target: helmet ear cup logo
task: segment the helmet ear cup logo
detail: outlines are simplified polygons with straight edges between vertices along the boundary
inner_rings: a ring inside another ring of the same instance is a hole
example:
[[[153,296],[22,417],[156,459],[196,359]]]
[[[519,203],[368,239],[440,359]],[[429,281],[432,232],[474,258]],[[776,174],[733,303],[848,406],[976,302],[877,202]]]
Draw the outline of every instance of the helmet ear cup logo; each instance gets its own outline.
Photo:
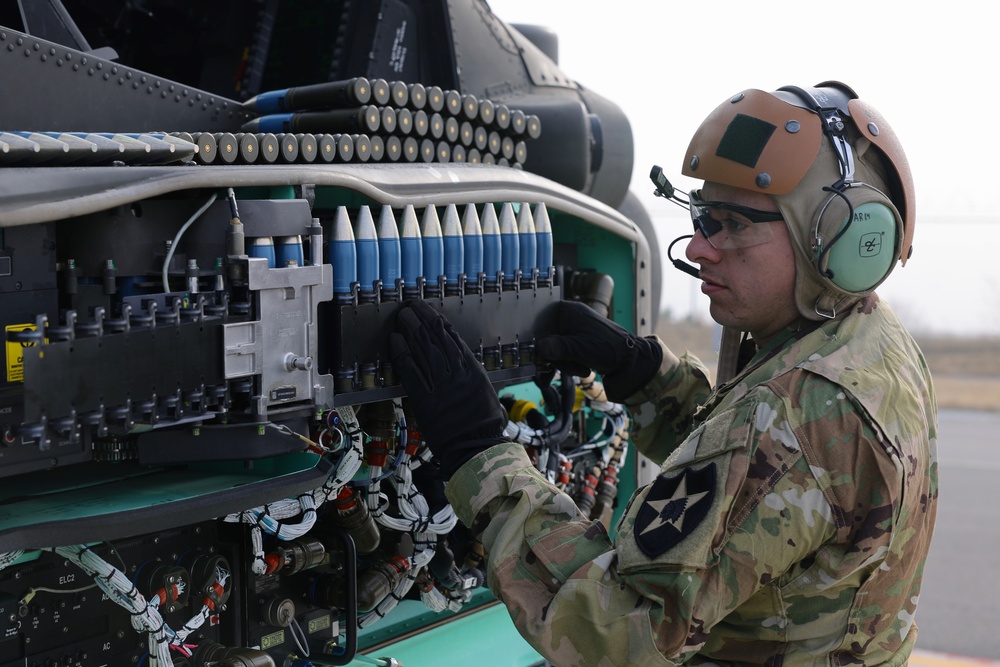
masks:
[[[859,256],[863,258],[873,257],[879,254],[882,249],[882,239],[885,234],[878,232],[874,232],[863,235],[860,240],[859,247]]]
[[[820,261],[823,265],[817,267],[836,287],[847,292],[862,293],[872,290],[887,276],[893,267],[898,237],[899,222],[894,208],[878,201],[854,205],[853,218],[849,221],[844,217],[836,227],[821,218],[819,230],[832,244]],[[832,240],[839,232],[840,238]]]

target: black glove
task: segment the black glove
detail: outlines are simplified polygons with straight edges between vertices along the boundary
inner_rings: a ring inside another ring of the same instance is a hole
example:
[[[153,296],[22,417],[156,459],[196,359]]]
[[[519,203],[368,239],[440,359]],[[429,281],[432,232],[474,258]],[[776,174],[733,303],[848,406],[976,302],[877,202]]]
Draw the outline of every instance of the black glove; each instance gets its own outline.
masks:
[[[391,333],[389,341],[392,365],[409,397],[410,407],[426,443],[440,463],[442,477],[447,480],[459,467],[478,453],[494,445],[507,441],[503,434],[508,418],[482,366],[445,317],[424,301],[416,300],[400,309],[397,318],[397,333]]]
[[[656,374],[662,361],[663,350],[655,339],[636,336],[581,302],[563,301],[558,303],[555,318],[556,333],[541,337],[536,343],[536,352],[539,358],[550,362],[561,371],[568,374],[585,377],[593,370],[603,375],[603,383],[609,400],[620,401],[630,396],[648,383]]]

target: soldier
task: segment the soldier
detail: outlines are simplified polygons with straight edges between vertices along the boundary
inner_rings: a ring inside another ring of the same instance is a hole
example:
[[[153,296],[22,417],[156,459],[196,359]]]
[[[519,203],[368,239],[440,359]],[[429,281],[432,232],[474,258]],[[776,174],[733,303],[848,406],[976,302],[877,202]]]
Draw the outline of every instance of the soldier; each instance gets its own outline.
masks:
[[[905,665],[917,637],[914,615],[937,506],[936,402],[923,355],[888,306],[872,291],[910,251],[914,222],[913,186],[904,154],[885,120],[845,85],[829,81],[811,89],[747,90],[722,103],[695,132],[682,172],[706,182],[684,199],[663,180],[660,193],[689,207],[695,231],[685,253],[711,302],[711,315],[729,331],[746,332],[734,362],[713,389],[703,364],[689,355],[677,356],[654,337],[638,338],[580,303],[560,303],[557,331],[537,342],[536,353],[570,374],[602,373],[608,397],[631,408],[636,446],[661,466],[655,480],[632,496],[612,540],[601,525],[582,519],[571,501],[542,479],[521,447],[503,440],[506,417],[480,365],[442,317],[421,301],[400,312],[392,359],[426,439],[450,480],[446,492],[461,520],[480,536],[488,555],[488,585],[507,607],[521,635],[555,665]]]

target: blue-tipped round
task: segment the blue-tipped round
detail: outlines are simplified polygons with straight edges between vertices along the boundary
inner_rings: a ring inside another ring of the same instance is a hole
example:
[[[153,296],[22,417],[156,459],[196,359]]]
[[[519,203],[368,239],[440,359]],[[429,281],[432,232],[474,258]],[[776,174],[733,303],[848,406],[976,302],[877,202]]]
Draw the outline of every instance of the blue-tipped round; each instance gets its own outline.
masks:
[[[504,273],[505,279],[512,279],[520,267],[519,254],[519,242],[516,218],[511,204],[507,202],[502,205],[499,217],[499,223],[501,243],[501,268]]]
[[[424,212],[421,228],[424,267],[423,274],[430,289],[437,285],[439,276],[444,275],[444,249],[441,226],[436,210],[433,205],[428,205]]]
[[[254,99],[254,108],[258,114],[270,114],[288,111],[285,100],[288,89],[269,91],[258,94]]]
[[[400,239],[394,215],[390,206],[384,205],[381,211],[377,229],[380,274],[379,275],[384,289],[394,290],[397,279],[401,277],[401,254]]]
[[[247,253],[249,257],[263,258],[267,260],[269,268],[276,268],[276,260],[274,243],[272,237],[256,237],[251,240]]]
[[[501,268],[502,253],[499,222],[494,205],[486,202],[480,221],[482,230],[483,246],[483,269],[488,284],[495,284],[497,274]]]
[[[286,133],[291,131],[293,117],[293,113],[279,113],[259,117],[244,125],[245,131],[265,133]]]
[[[404,209],[400,224],[401,273],[404,283],[404,287],[416,287],[419,278],[423,276],[423,254],[422,241],[419,224],[413,205],[407,205]]]
[[[378,240],[374,221],[368,206],[362,206],[355,221],[355,243],[357,251],[357,264],[358,278],[361,292],[371,292],[374,288],[374,282],[379,279],[380,274]]]
[[[334,220],[332,239],[329,245],[329,260],[333,267],[333,289],[335,294],[346,295],[351,293],[351,284],[357,281],[357,257],[356,248],[352,225],[345,206],[338,206]]]
[[[302,240],[300,236],[288,236],[275,239],[274,248],[276,264],[277,268],[284,268],[290,266],[304,266],[304,260]]]
[[[540,277],[544,279],[550,278],[550,269],[553,263],[553,248],[552,229],[545,202],[539,202],[535,207],[534,220],[537,243],[537,263]]]
[[[529,204],[523,202],[519,208],[517,220],[518,224],[519,258],[519,266],[523,277],[530,278],[536,265],[537,257],[537,243],[534,224]]]
[[[446,278],[446,284],[450,286],[458,285],[460,276],[464,271],[464,246],[460,219],[457,211],[457,207],[453,204],[447,204],[442,221],[442,234],[444,250],[444,274]]]
[[[465,263],[464,268],[467,283],[477,283],[479,274],[483,272],[484,250],[482,229],[478,213],[474,204],[467,204],[463,216],[463,236]]]

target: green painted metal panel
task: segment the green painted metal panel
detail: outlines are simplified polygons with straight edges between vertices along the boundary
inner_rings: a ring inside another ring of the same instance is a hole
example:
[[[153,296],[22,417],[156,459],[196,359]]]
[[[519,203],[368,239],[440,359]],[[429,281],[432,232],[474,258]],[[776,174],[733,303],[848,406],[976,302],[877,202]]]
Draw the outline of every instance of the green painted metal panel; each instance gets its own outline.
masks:
[[[295,187],[290,185],[278,185],[274,186],[259,186],[243,187],[235,189],[236,195],[238,199],[296,199],[297,195]]]
[[[566,244],[574,247],[576,254],[576,267],[609,274],[614,279],[614,295],[612,305],[612,320],[631,331],[635,331],[635,317],[634,306],[636,302],[635,257],[635,246],[631,241],[572,216],[550,211],[550,219],[553,229],[553,240],[555,244]],[[618,491],[610,529],[613,535],[615,526],[631,496],[637,488],[637,481],[634,450],[630,449],[619,478]]]
[[[316,210],[334,210],[339,206],[344,206],[352,208],[364,205],[372,205],[373,203],[371,199],[349,189],[341,187],[317,186],[315,189],[315,201],[314,206]]]
[[[610,275],[614,279],[613,320],[631,331],[635,331],[635,247],[631,241],[572,216],[550,211],[550,220],[553,230],[553,242],[557,245],[571,245],[575,247],[577,268],[593,270]]]
[[[518,634],[503,605],[493,604],[469,614],[462,615],[438,626],[421,632],[398,642],[387,644],[363,653],[373,658],[382,657],[393,657],[407,667],[445,667],[474,665],[478,667],[530,667],[543,664],[543,658]],[[359,667],[372,663],[356,659],[350,663],[351,667]]]

